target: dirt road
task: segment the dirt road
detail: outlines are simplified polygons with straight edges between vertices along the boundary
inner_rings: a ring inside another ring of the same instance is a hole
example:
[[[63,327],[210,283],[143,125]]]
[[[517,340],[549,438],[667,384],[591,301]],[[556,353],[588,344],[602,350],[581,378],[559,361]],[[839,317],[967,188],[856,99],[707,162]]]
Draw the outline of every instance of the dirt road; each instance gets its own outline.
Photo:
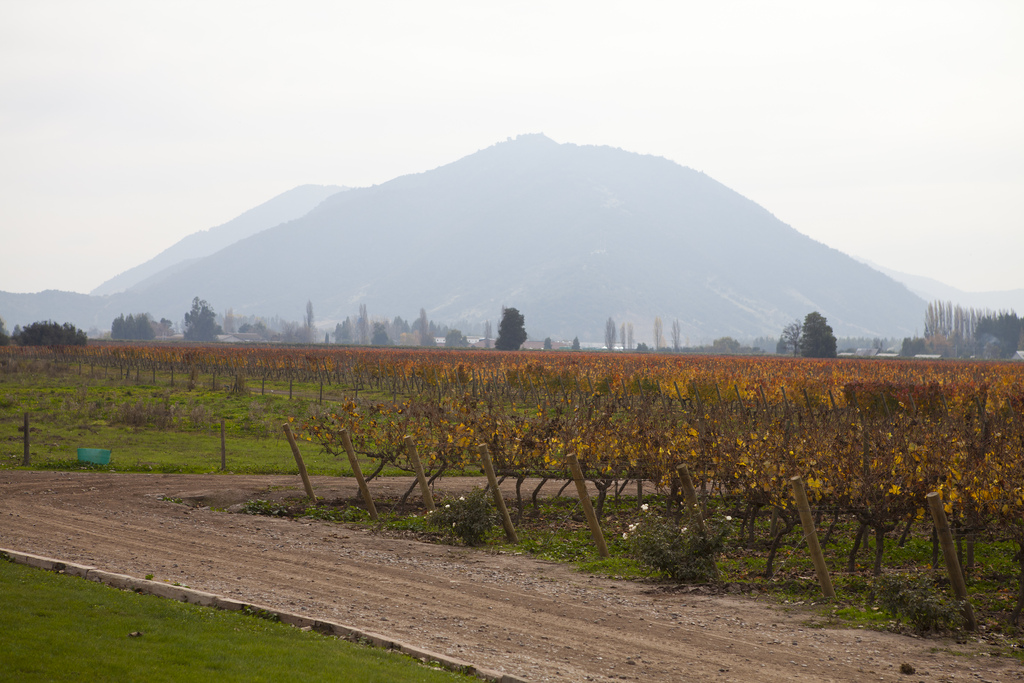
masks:
[[[1024,679],[1024,667],[1010,658],[989,656],[990,646],[866,631],[807,628],[808,612],[790,611],[744,596],[712,596],[664,591],[652,584],[591,578],[564,566],[517,555],[382,537],[365,530],[343,525],[241,515],[161,501],[161,495],[195,505],[223,508],[248,499],[302,495],[296,476],[152,475],[0,471],[0,546],[141,577],[145,575],[238,599],[349,624],[532,681],[685,680],[742,681],[1003,681]],[[352,480],[313,477],[318,494],[328,498],[357,496]],[[377,495],[405,491],[407,480],[385,480],[370,484]],[[470,488],[480,482],[452,478],[437,488]],[[899,673],[903,662],[916,668],[913,676]]]

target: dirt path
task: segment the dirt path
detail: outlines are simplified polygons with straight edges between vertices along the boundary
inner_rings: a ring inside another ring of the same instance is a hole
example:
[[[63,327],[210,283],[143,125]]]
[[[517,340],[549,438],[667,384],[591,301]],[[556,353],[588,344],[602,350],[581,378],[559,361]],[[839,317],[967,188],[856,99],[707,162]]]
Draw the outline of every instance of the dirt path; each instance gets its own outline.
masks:
[[[591,578],[564,566],[515,555],[380,537],[364,530],[341,525],[232,514],[160,501],[160,495],[221,508],[247,499],[301,495],[296,476],[149,475],[0,471],[0,547],[35,553],[139,577],[149,575],[197,589],[353,625],[532,681],[685,680],[745,681],[999,681],[1024,679],[1024,668],[1014,660],[988,656],[985,644],[920,639],[862,630],[824,630],[805,627],[806,614],[788,613],[750,598],[665,592],[649,584]],[[351,480],[313,477],[317,493],[327,498],[358,495]],[[376,493],[405,491],[407,479],[372,482]],[[456,489],[479,485],[478,480],[450,479],[438,487]],[[916,667],[914,676],[898,672],[904,661]]]

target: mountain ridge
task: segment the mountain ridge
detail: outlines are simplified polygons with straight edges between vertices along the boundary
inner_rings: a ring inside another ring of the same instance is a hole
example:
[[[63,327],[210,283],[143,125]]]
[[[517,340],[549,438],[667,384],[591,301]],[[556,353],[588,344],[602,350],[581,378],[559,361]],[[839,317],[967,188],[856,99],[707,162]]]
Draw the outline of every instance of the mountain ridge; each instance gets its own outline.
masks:
[[[191,233],[152,258],[109,279],[94,289],[89,294],[98,296],[123,292],[148,281],[158,281],[171,274],[185,261],[191,261],[208,256],[252,234],[298,217],[306,213],[331,195],[347,189],[341,186],[307,184],[298,186],[244,212],[233,219],[221,225]]]
[[[433,170],[401,176],[381,184],[332,194],[304,215],[240,239],[217,252],[181,266],[174,276],[138,286],[116,297],[117,312],[144,311],[178,320],[195,296],[208,300],[219,313],[231,306],[235,313],[301,319],[307,301],[312,301],[319,321],[330,326],[366,305],[372,316],[413,316],[422,306],[434,320],[480,329],[486,319],[496,325],[502,305],[520,308],[531,336],[602,341],[607,318],[634,325],[636,341],[647,340],[655,316],[661,316],[666,332],[677,318],[685,337],[697,344],[722,336],[742,338],[779,334],[784,325],[817,309],[841,336],[909,336],[923,315],[924,301],[887,276],[791,228],[761,206],[706,175],[666,159],[603,146],[561,144],[535,133],[498,143]]]
[[[980,291],[965,291],[930,277],[911,274],[884,267],[866,258],[854,257],[858,260],[904,284],[913,292],[927,301],[941,301],[979,309],[999,311],[1005,310],[1024,311],[1024,289]]]

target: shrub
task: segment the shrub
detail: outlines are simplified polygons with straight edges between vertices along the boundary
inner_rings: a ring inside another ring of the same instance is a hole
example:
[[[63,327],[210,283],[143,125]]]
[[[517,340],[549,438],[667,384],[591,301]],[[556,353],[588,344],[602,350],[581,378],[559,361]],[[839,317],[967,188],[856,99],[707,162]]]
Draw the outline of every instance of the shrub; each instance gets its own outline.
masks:
[[[694,526],[680,527],[659,516],[644,505],[640,521],[632,525],[624,536],[628,543],[631,555],[642,564],[675,581],[712,581],[715,577],[715,565],[717,557],[723,550],[728,531],[726,525],[717,525],[709,521],[704,532]]]
[[[899,621],[908,623],[920,632],[935,631],[943,629],[958,630],[963,624],[962,602],[948,599],[937,591],[932,580],[926,576],[911,576],[900,574],[882,575],[875,580],[872,591],[873,597],[885,612]]]
[[[364,520],[368,517],[367,513],[361,509],[356,507],[349,507],[341,509],[311,505],[305,509],[302,515],[303,517],[325,521],[338,522],[356,522]]]
[[[247,501],[243,507],[244,514],[284,517],[288,515],[288,507],[270,501],[261,499]]]
[[[119,423],[139,428],[151,424],[160,429],[166,429],[174,425],[174,407],[165,399],[164,403],[147,402],[141,399],[135,402],[128,401],[116,406],[111,416],[110,421],[115,424]]]
[[[448,536],[460,539],[465,545],[470,546],[482,544],[485,536],[499,521],[497,512],[492,508],[487,490],[478,488],[459,498],[445,501],[429,514],[428,521],[431,526],[440,530]]]

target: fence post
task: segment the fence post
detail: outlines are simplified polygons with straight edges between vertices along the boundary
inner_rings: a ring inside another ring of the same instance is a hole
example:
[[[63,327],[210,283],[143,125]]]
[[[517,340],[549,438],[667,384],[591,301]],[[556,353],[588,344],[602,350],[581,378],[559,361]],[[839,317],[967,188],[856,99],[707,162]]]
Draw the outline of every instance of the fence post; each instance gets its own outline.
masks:
[[[706,531],[703,515],[689,471],[684,463],[676,467],[680,478],[687,507],[695,523],[702,532]]]
[[[426,479],[421,461],[418,455],[415,443],[413,439],[410,435],[406,435],[404,439],[410,458],[412,461],[420,487],[425,507],[428,512],[434,511],[435,507],[431,493]]]
[[[371,495],[365,480],[362,474],[356,455],[352,446],[350,437],[347,429],[342,429],[340,434],[343,446],[348,456],[349,462],[355,477],[365,504],[372,520],[377,522],[378,518],[376,509]]]
[[[486,444],[480,444],[478,450],[492,493],[495,505],[501,516],[507,540],[511,543],[518,544],[518,538],[499,488],[492,462],[490,458],[488,448]]]
[[[220,442],[221,454],[221,471],[226,470],[226,455],[225,432],[225,422],[222,418],[220,421]]]
[[[955,547],[944,509],[940,492],[930,492],[926,496],[933,520],[940,545],[941,545],[951,584],[956,599],[963,602],[963,612],[967,630],[972,631],[976,630],[977,625],[971,604],[968,599],[966,586],[957,556]]]
[[[801,522],[816,571],[818,580],[824,595],[828,598],[835,598],[836,596],[818,539],[802,478],[799,476],[795,476],[790,479],[800,516]]]
[[[586,486],[586,482],[576,456],[572,454],[566,454],[566,460],[570,467],[577,490],[579,498],[589,525],[593,540],[596,544],[601,557],[610,557],[606,544],[599,522],[593,508]]]
[[[30,466],[30,421],[29,414],[27,411],[24,415],[23,425],[24,431],[24,437],[23,441],[24,443],[23,466]]]
[[[295,438],[288,423],[284,423],[283,428],[286,435],[298,467],[301,478],[308,496],[313,501],[315,501],[315,495],[302,458],[298,449]]]

